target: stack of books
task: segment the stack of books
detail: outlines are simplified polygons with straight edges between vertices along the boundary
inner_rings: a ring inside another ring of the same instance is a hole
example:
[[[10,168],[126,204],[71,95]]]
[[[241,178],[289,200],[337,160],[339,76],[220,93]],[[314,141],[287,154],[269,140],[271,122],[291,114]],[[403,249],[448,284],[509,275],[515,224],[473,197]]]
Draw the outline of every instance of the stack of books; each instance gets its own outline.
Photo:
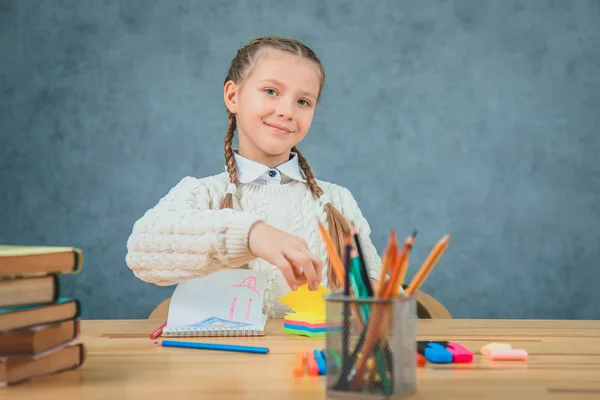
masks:
[[[79,249],[67,247],[0,246],[0,387],[28,381],[32,379],[78,368],[84,363],[86,350],[84,344],[79,341],[79,324],[81,312],[80,302],[76,299],[61,297],[61,275],[78,273],[82,266],[82,253]]]

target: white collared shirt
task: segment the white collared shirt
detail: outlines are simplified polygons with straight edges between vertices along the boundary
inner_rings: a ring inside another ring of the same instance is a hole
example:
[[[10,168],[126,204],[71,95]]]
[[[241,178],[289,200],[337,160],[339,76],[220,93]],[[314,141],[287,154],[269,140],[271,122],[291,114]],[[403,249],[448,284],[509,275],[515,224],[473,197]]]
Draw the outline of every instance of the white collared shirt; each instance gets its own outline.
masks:
[[[251,182],[264,185],[277,185],[286,184],[295,181],[306,182],[302,174],[298,161],[298,155],[292,151],[290,160],[276,167],[270,167],[246,158],[234,151],[234,158],[236,163],[237,171],[238,181],[243,184]]]

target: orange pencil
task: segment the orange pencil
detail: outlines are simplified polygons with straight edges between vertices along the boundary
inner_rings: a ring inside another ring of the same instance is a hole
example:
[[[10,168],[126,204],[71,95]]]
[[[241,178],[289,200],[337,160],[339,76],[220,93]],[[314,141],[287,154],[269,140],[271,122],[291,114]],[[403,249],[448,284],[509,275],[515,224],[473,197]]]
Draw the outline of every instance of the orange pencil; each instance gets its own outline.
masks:
[[[401,265],[398,274],[398,279],[396,287],[394,290],[393,296],[398,296],[402,289],[401,289],[404,284],[405,279],[409,264],[410,254],[414,245],[414,240],[416,238],[418,231],[414,230],[412,234],[413,241],[405,260]]]
[[[408,269],[409,261],[409,257],[408,255],[402,264],[398,273],[398,278],[397,283],[394,289],[393,296],[398,296],[401,291],[401,288],[404,283],[404,280]]]
[[[325,243],[327,251],[337,279],[340,285],[343,286],[345,281],[344,276],[345,276],[343,264],[336,250],[333,242],[326,229],[322,223],[318,221],[319,230],[323,240]]]
[[[411,282],[405,293],[408,297],[419,290],[425,280],[440,258],[447,248],[450,237],[450,235],[446,234],[438,241],[417,273]]]
[[[400,276],[400,272],[402,268],[405,264],[409,253],[413,246],[414,238],[413,234],[405,239],[401,252],[395,261],[394,266],[390,280],[387,286],[384,294],[384,298],[389,298],[397,292],[397,286]]]
[[[397,238],[394,230],[391,230],[389,238],[388,243],[382,262],[382,266],[380,274],[380,278],[378,288],[376,295],[378,297],[382,297],[386,287],[386,276],[389,269],[393,265],[397,255]]]

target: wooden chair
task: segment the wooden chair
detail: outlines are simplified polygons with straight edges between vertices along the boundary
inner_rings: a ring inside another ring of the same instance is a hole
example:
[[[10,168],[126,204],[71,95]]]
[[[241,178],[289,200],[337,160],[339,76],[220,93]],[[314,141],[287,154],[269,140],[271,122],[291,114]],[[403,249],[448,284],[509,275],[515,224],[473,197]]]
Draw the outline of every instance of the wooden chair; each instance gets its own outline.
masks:
[[[422,292],[418,292],[417,297],[417,316],[421,319],[452,319],[452,317],[448,310],[439,302],[432,297]],[[149,319],[155,319],[166,320],[167,318],[169,306],[171,298],[169,297],[159,304],[150,314]]]

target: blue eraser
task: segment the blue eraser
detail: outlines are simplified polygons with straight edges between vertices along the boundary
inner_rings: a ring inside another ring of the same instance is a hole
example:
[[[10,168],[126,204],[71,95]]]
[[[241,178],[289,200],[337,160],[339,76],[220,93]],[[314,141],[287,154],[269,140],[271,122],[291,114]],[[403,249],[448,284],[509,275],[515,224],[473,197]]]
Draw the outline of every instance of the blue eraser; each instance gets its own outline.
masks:
[[[424,351],[424,355],[427,360],[433,363],[451,363],[453,358],[452,353],[445,348],[441,345],[437,343],[431,343],[430,341]]]

